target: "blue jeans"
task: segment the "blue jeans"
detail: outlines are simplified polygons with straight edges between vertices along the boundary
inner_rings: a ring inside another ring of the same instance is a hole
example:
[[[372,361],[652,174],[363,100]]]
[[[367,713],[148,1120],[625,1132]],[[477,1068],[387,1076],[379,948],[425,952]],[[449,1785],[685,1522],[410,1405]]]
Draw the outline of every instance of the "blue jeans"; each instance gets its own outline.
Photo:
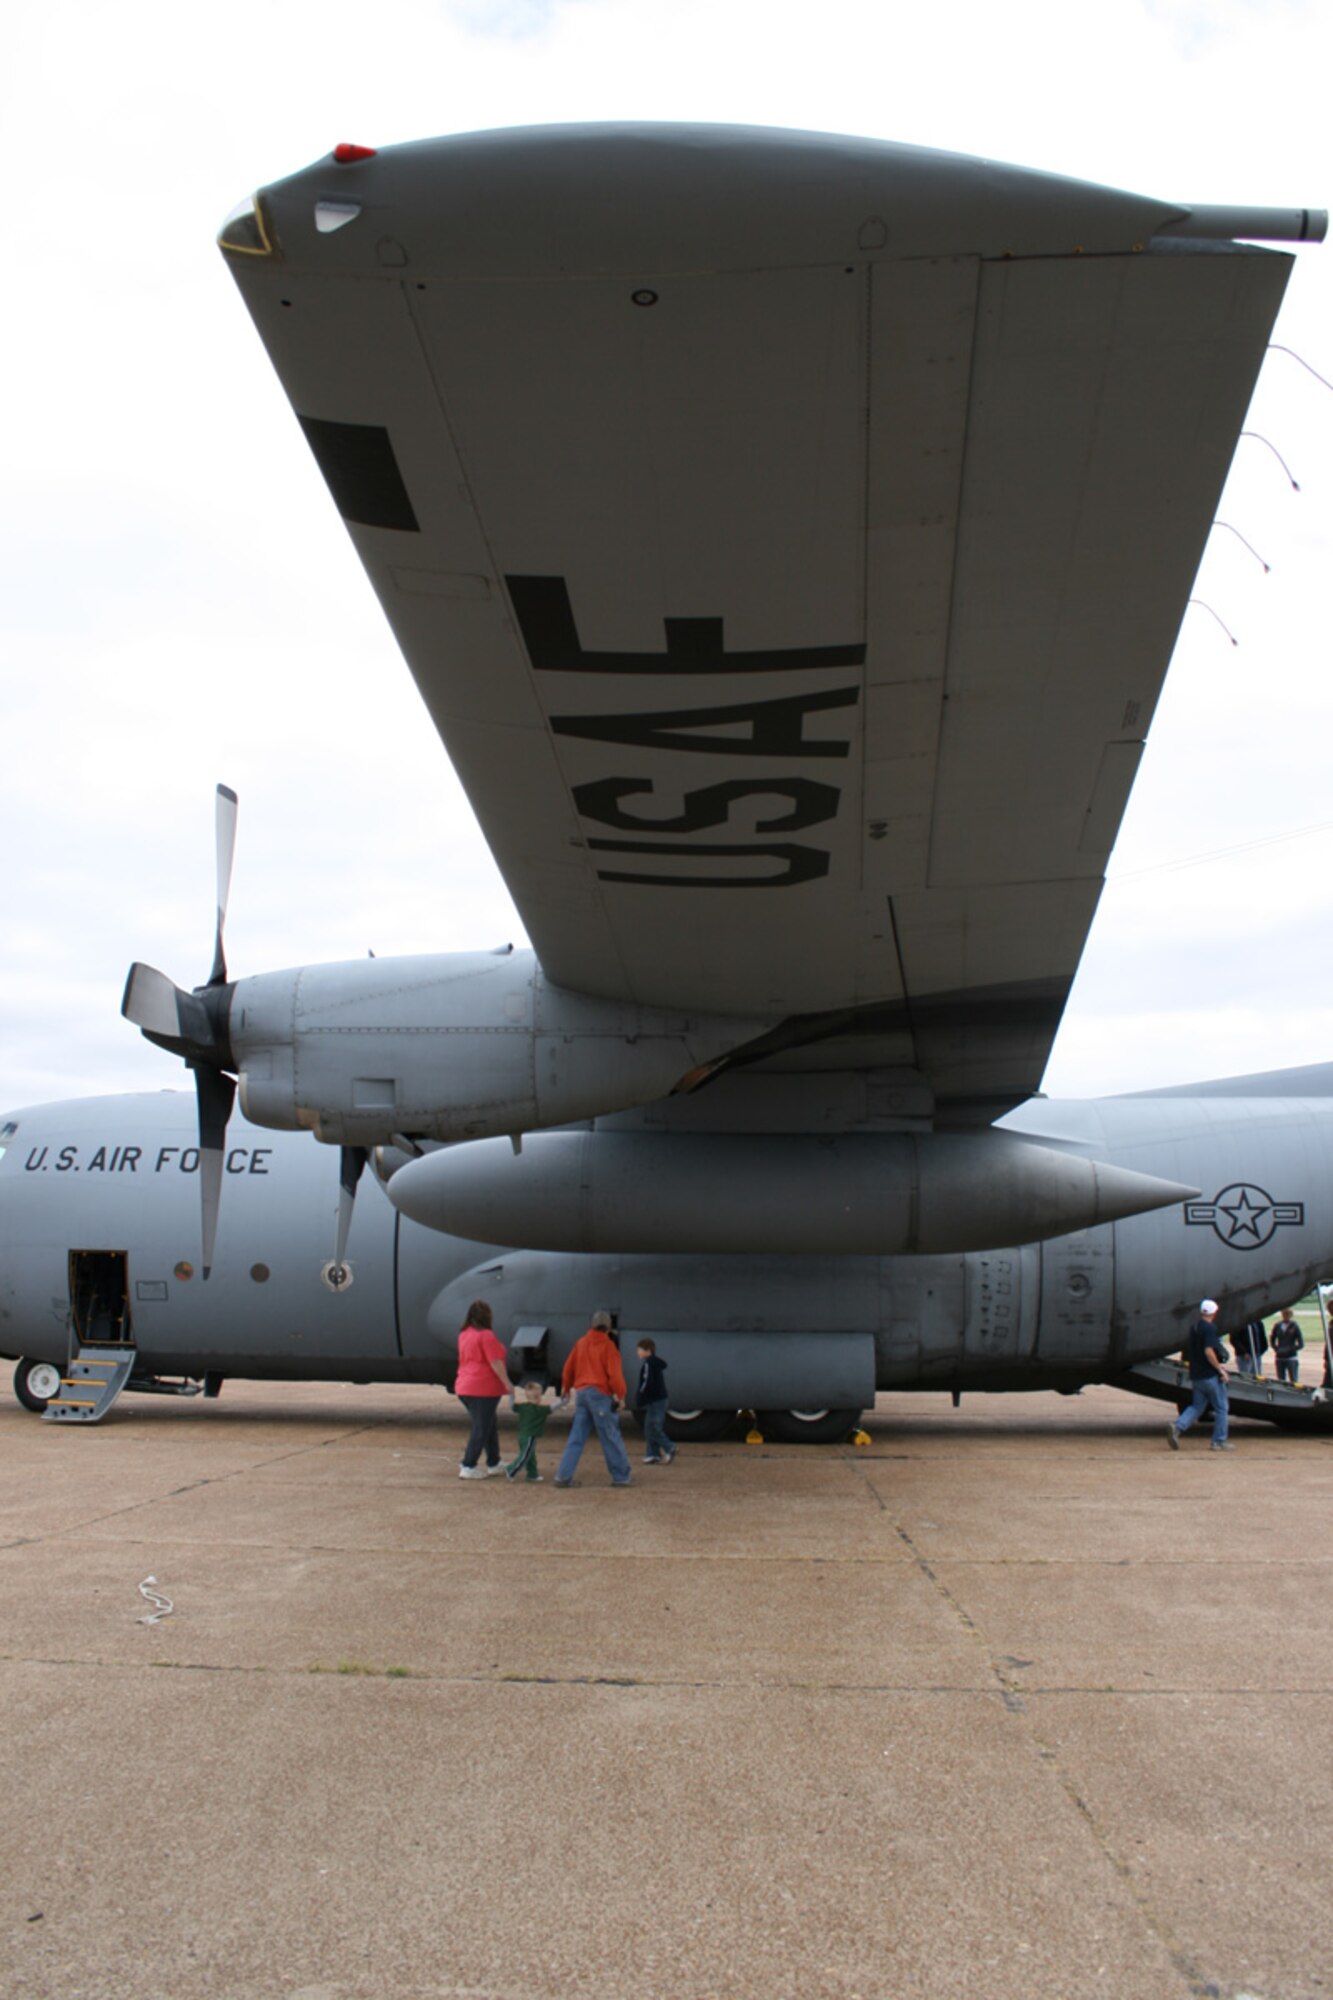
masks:
[[[605,1392],[594,1388],[582,1388],[576,1391],[576,1409],[568,1440],[554,1477],[561,1482],[571,1481],[587,1441],[595,1429],[613,1484],[626,1484],[632,1479],[631,1470],[612,1400]]]
[[[674,1457],[677,1447],[667,1434],[665,1428],[668,1399],[662,1398],[643,1405],[641,1413],[643,1418],[647,1458],[668,1459]]]
[[[500,1398],[496,1396],[463,1396],[459,1397],[470,1417],[470,1433],[463,1457],[463,1466],[474,1467],[483,1453],[489,1465],[498,1465],[500,1457],[497,1424],[497,1415]]]
[[[1276,1357],[1276,1373],[1279,1381],[1287,1381],[1293,1385],[1297,1385],[1299,1380],[1299,1352],[1291,1355]]]
[[[1177,1420],[1176,1429],[1182,1435],[1193,1426],[1207,1408],[1211,1408],[1214,1415],[1213,1444],[1221,1444],[1226,1441],[1228,1426],[1228,1403],[1225,1381],[1220,1377],[1211,1377],[1191,1381],[1192,1399],[1190,1406]]]

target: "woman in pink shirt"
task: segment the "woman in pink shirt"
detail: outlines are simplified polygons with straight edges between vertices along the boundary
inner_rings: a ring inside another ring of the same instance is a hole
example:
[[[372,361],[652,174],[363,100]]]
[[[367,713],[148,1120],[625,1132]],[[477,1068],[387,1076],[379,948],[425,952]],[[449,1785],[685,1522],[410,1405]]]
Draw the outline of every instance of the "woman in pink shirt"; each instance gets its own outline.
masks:
[[[492,1311],[487,1301],[477,1300],[468,1309],[467,1323],[458,1335],[458,1365],[454,1391],[468,1411],[471,1426],[459,1476],[468,1479],[486,1478],[502,1471],[497,1430],[497,1415],[500,1399],[510,1388],[504,1348],[492,1330]],[[486,1465],[478,1463],[484,1452]]]

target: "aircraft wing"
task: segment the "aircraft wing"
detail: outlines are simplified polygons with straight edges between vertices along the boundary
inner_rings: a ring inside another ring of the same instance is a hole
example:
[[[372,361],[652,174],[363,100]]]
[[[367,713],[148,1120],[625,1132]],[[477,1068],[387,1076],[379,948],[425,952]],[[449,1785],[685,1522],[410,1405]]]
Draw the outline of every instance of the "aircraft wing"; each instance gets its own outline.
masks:
[[[977,160],[817,135],[663,126],[498,131],[364,153],[349,147],[265,191],[221,236],[234,274],[551,980],[594,994],[773,1020],[757,1058],[816,1043],[825,1065],[888,1065],[917,1077],[942,1117],[986,1120],[1038,1087],[1292,260],[1228,241],[1218,216]]]

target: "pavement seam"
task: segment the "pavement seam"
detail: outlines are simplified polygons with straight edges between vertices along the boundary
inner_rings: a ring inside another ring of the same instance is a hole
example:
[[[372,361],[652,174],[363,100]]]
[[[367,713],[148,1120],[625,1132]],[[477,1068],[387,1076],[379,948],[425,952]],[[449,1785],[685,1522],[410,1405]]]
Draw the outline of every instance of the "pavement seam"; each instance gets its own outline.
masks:
[[[1028,1708],[1024,1694],[1031,1694],[1006,1671],[1001,1657],[994,1651],[980,1626],[899,1521],[893,1519],[893,1530],[909,1553],[919,1571],[972,1642],[982,1651],[1006,1711],[1018,1719],[1026,1741],[1042,1769],[1053,1777],[1098,1850],[1116,1875],[1148,1930],[1152,1933],[1192,1996],[1216,1995],[1219,1988],[1207,1981],[1164,1915],[1159,1912],[1071,1775],[1062,1764],[1057,1748],[1046,1740]]]
[[[383,1679],[478,1685],[529,1684],[790,1692],[818,1691],[833,1694],[903,1694],[952,1698],[969,1697],[1000,1703],[1014,1713],[1027,1714],[1026,1701],[1042,1698],[1099,1696],[1121,1701],[1189,1700],[1199,1693],[1194,1684],[1146,1689],[1102,1683],[1012,1684],[1015,1701],[1005,1701],[1001,1690],[958,1683],[901,1680],[872,1682],[793,1679],[708,1677],[553,1675],[498,1669],[472,1673],[426,1668],[378,1668],[308,1663],[277,1664],[155,1659],[141,1661],[95,1657],[30,1655],[0,1652],[0,1667],[43,1666],[57,1669],[140,1672],[145,1666],[164,1670],[220,1674]],[[1266,1684],[1215,1688],[1218,1698],[1234,1700],[1298,1697],[1312,1701],[1333,1698],[1333,1687]]]
[[[955,1569],[1119,1569],[1141,1573],[1215,1567],[1231,1574],[1241,1570],[1323,1570],[1333,1567],[1333,1556],[1211,1557],[1204,1553],[1176,1558],[1145,1558],[1132,1563],[1121,1557],[1068,1556],[974,1557],[943,1550],[928,1559]],[[590,1557],[588,1549],[544,1547],[529,1542],[524,1550],[547,1561],[640,1564],[650,1562],[809,1565],[837,1567],[892,1568],[925,1559],[919,1551],[857,1554],[735,1551],[690,1549],[622,1552],[610,1548]],[[425,1557],[431,1560],[491,1561],[497,1552],[493,1546],[425,1543],[393,1545],[248,1542],[234,1539],[224,1545],[230,1549],[281,1556],[372,1557],[379,1560]],[[105,1544],[119,1549],[208,1549],[223,1545],[207,1538],[157,1534],[138,1539],[118,1534]],[[86,1540],[90,1529],[120,1516],[109,1514],[42,1534],[0,1542],[0,1555],[19,1549],[59,1543],[70,1536]],[[219,1479],[197,1481],[121,1510],[130,1513],[237,1476],[231,1473]],[[894,1525],[895,1535],[901,1539],[908,1533]]]
[[[355,1430],[286,1451],[218,1475],[188,1482],[75,1523],[70,1523],[50,1534],[26,1537],[16,1542],[0,1544],[0,1551],[8,1547],[31,1546],[85,1532],[90,1529],[205,1487],[226,1484],[236,1479],[265,1469],[269,1466],[287,1462],[376,1431],[382,1427],[374,1423],[361,1426]]]
[[[708,1690],[744,1693],[844,1694],[854,1696],[888,1694],[972,1698],[992,1706],[1000,1698],[993,1689],[936,1683],[897,1682],[869,1683],[798,1679],[789,1680],[616,1674],[555,1674],[501,1669],[473,1672],[340,1664],[308,1663],[277,1665],[155,1659],[140,1661],[43,1656],[0,1655],[0,1665],[137,1674],[147,1669],[173,1672],[266,1677],[274,1679],[413,1682],[457,1686],[512,1686],[591,1687],[633,1690]]]

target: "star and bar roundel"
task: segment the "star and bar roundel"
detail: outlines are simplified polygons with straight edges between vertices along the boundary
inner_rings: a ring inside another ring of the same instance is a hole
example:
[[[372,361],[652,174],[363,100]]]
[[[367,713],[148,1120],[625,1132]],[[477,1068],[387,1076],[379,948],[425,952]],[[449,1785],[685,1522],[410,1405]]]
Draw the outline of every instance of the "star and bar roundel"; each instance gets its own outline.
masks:
[[[1221,1189],[1211,1201],[1194,1200],[1184,1203],[1186,1225],[1210,1225],[1226,1247],[1243,1251],[1257,1249],[1267,1243],[1280,1225],[1304,1225],[1305,1207],[1304,1202],[1278,1202],[1255,1183],[1233,1183]]]

